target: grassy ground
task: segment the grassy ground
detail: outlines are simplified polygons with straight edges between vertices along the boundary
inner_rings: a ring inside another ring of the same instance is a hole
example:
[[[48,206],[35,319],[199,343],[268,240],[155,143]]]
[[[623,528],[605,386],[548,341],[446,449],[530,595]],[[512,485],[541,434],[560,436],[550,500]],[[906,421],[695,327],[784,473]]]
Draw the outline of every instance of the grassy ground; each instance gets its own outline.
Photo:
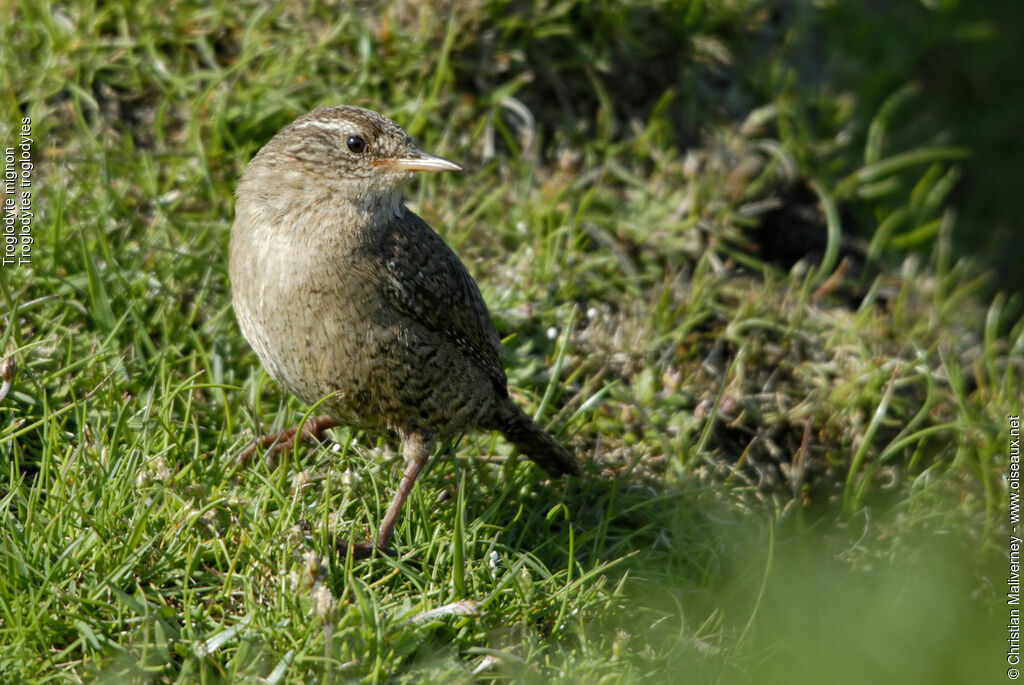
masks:
[[[915,118],[929,103],[912,83],[866,114],[853,93],[804,88],[784,49],[801,24],[760,3],[534,3],[514,14],[501,2],[470,3],[455,12],[421,1],[343,11],[329,4],[81,3],[4,5],[0,102],[6,145],[17,144],[21,117],[31,118],[34,208],[32,265],[3,268],[3,353],[18,365],[0,407],[0,678],[7,680],[301,681],[762,682],[975,682],[1004,671],[1007,414],[1019,412],[1024,346],[1019,298],[983,297],[980,267],[952,250],[957,212],[949,197],[967,152],[943,137],[915,137]],[[241,469],[233,458],[255,434],[296,423],[308,409],[280,392],[241,338],[231,312],[225,252],[235,183],[248,158],[282,125],[313,107],[333,103],[365,105],[395,118],[429,150],[466,164],[467,173],[417,180],[408,200],[460,254],[478,281],[506,343],[512,392],[587,461],[586,479],[551,483],[492,434],[472,434],[439,453],[419,482],[396,531],[401,558],[354,561],[330,554],[332,534],[364,538],[375,528],[401,467],[392,441],[339,429],[330,443]]]

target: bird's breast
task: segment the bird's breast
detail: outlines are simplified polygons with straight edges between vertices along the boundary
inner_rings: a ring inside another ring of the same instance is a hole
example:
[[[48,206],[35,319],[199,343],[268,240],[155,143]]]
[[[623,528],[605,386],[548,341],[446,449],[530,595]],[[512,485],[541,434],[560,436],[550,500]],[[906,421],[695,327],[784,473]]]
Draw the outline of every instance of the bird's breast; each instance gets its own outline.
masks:
[[[328,236],[319,242],[300,228],[295,228],[296,235],[280,230],[239,236],[233,231],[229,270],[232,283],[234,308],[242,332],[271,375],[287,389],[307,402],[314,402],[352,382],[370,341],[365,321],[374,309],[376,287],[369,271],[356,257],[352,246]]]

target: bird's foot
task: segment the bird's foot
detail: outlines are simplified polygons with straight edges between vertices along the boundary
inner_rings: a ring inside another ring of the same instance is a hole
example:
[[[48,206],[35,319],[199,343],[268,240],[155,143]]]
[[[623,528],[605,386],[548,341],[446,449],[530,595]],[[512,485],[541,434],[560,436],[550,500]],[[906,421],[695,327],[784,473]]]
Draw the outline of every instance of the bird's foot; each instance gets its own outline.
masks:
[[[387,548],[383,549],[379,548],[372,542],[349,543],[349,542],[336,538],[334,542],[335,550],[339,557],[346,557],[350,550],[354,559],[363,559],[368,558],[377,554],[383,556],[398,556],[395,550]]]
[[[269,456],[273,456],[291,448],[298,434],[298,440],[305,442],[310,442],[321,439],[323,432],[328,429],[338,425],[338,421],[331,416],[318,416],[311,418],[301,425],[289,428],[278,433],[262,436],[255,439],[238,455],[238,462],[242,465],[246,464],[257,451],[263,451]]]

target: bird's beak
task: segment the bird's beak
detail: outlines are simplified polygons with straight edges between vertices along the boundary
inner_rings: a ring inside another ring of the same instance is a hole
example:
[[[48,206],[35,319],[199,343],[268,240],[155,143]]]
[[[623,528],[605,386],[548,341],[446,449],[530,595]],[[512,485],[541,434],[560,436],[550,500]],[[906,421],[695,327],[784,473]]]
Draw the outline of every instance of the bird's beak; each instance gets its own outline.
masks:
[[[450,171],[462,171],[463,167],[455,163],[442,158],[418,151],[412,151],[400,157],[376,160],[374,164],[405,171],[429,171],[433,172]]]

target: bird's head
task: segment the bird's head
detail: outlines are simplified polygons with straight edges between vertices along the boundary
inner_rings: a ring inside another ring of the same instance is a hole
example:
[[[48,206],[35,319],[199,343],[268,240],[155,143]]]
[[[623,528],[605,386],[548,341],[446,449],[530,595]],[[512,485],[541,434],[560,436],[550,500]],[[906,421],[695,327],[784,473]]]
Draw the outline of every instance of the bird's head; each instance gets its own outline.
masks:
[[[393,121],[373,111],[353,106],[332,106],[315,110],[300,117],[277,133],[250,162],[238,190],[240,199],[251,188],[259,187],[262,198],[272,202],[276,193],[294,198],[295,193],[304,193],[311,200],[319,196],[329,196],[332,202],[347,201],[362,210],[397,209],[400,204],[402,190],[416,171],[461,171],[462,167],[448,160],[420,151],[406,132]]]

